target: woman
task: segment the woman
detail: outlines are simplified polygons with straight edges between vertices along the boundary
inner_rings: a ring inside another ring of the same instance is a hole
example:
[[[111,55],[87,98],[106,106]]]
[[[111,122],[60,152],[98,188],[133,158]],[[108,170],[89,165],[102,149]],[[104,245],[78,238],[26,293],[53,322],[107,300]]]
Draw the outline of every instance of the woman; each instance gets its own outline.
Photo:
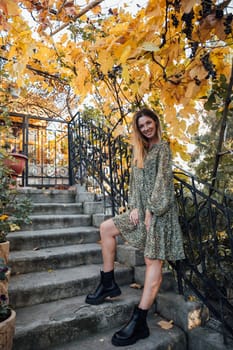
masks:
[[[116,236],[121,235],[123,239],[131,245],[144,251],[144,256],[146,268],[144,286],[139,305],[135,307],[132,317],[126,325],[112,336],[112,343],[117,346],[132,345],[138,340],[149,336],[149,330],[146,319],[148,310],[152,305],[159,290],[162,280],[162,266],[164,260],[179,260],[184,258],[182,235],[178,220],[174,192],[171,153],[168,143],[161,140],[161,128],[159,119],[153,111],[145,108],[135,114],[133,120],[133,131],[134,141],[132,170],[130,182],[130,210],[122,214],[103,222],[100,227],[103,261],[103,271],[101,271],[101,281],[94,294],[89,294],[86,298],[87,303],[96,305],[102,303],[106,297],[115,297],[122,294],[114,278],[114,262],[116,246]]]

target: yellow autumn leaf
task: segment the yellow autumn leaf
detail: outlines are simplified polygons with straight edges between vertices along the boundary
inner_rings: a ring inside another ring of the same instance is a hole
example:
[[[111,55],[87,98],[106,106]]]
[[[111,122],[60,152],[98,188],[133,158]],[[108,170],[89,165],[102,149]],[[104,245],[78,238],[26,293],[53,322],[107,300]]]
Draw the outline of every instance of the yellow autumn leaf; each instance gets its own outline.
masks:
[[[186,120],[182,119],[181,121],[180,119],[177,125],[178,126],[177,128],[179,131],[179,133],[184,133],[184,132],[186,129],[187,125]]]
[[[148,75],[144,77],[143,78],[142,84],[141,82],[138,92],[138,93],[143,96],[144,94],[148,92],[150,85],[150,79]]]
[[[176,115],[177,113],[174,105],[170,99],[170,103],[166,105],[165,104],[164,111],[164,116],[165,122],[171,125],[173,124],[176,119]]]
[[[50,86],[46,88],[48,89],[47,90],[49,93],[53,91],[55,89],[51,86]]]
[[[111,111],[111,108],[108,101],[105,102],[107,103],[104,103],[102,107],[103,109],[104,115],[106,116],[110,115]]]
[[[135,94],[133,95],[137,95],[138,89],[139,87],[137,82],[135,82],[131,84],[131,88],[133,93]]]
[[[190,12],[192,9],[194,5],[198,5],[200,2],[200,0],[182,0],[181,3],[182,8],[185,13],[190,13]]]
[[[176,153],[180,154],[180,153],[185,151],[186,152],[187,150],[186,146],[180,143],[178,139],[174,138],[173,133],[172,136],[170,139],[170,146],[173,154],[178,154]]]
[[[127,45],[124,49],[119,60],[121,63],[125,63],[129,56],[131,51],[131,46],[129,45]]]
[[[114,59],[111,55],[110,57],[105,50],[100,50],[98,56],[98,62],[101,66],[102,73],[106,75],[109,71],[111,71],[114,64]]]
[[[102,6],[98,5],[91,9],[91,11],[95,14],[97,14],[101,13],[101,7]]]
[[[183,146],[179,151],[179,155],[181,159],[185,162],[189,162],[191,157],[191,156],[187,151],[187,147],[183,148]]]
[[[26,61],[24,64],[21,60],[20,62],[16,63],[15,62],[12,66],[12,75],[16,80],[17,85],[19,88],[23,86],[24,84],[24,74],[23,76],[26,66]]]
[[[0,221],[4,221],[8,219],[8,215],[3,214],[3,215],[0,216]]]
[[[60,42],[64,44],[69,38],[66,32],[65,35],[64,33],[60,39]]]
[[[191,115],[196,115],[197,112],[194,106],[190,103],[189,104],[181,109],[180,113],[184,118],[188,118]]]
[[[192,135],[195,135],[197,133],[199,125],[199,123],[195,122],[193,123],[188,127],[187,132]]]
[[[1,0],[0,3],[0,7],[7,16],[17,16],[19,13],[20,9],[17,2],[19,1],[11,0]]]
[[[196,76],[199,80],[205,79],[208,74],[208,73],[205,68],[204,68],[202,64],[198,63],[189,71],[190,78],[191,77],[193,80]]]
[[[19,226],[15,224],[10,224],[10,231],[12,232],[20,230],[20,226]]]
[[[124,34],[128,29],[128,23],[118,23],[117,25],[113,26],[112,25],[109,29],[109,34],[111,35],[120,36],[124,35]]]
[[[156,52],[159,51],[159,47],[155,44],[150,42],[144,42],[141,46],[142,49],[146,51]]]
[[[195,81],[191,81],[188,85],[185,93],[185,98],[188,98],[189,99],[196,95],[197,91],[200,89],[199,85],[197,85]]]
[[[119,137],[117,136],[121,136],[125,134],[125,127],[122,125],[118,125],[116,129],[114,130],[113,134],[114,138]]]
[[[80,20],[85,21],[89,20],[88,19],[88,17],[85,13],[84,15],[80,17]]]
[[[130,76],[129,73],[128,66],[125,64],[123,64],[122,67],[122,77],[126,83],[129,83]]]
[[[159,6],[158,2],[153,1],[155,0],[150,0],[148,3],[147,7],[146,8],[145,14],[148,16],[153,16],[151,17],[157,18],[161,16],[162,16],[162,9],[164,9],[160,6]]]

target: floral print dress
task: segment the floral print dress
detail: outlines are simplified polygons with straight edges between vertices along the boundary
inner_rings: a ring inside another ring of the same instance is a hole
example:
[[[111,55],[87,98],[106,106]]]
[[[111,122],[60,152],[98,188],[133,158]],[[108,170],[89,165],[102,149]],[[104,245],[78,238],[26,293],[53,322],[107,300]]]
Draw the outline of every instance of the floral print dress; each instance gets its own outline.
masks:
[[[181,229],[179,224],[174,189],[172,167],[172,159],[169,144],[163,141],[152,146],[147,155],[144,161],[144,169],[133,166],[130,181],[130,194],[129,211],[114,217],[113,220],[123,239],[131,245],[144,251],[144,256],[151,259],[172,260],[179,260],[184,258],[183,241]],[[129,220],[130,209],[138,208],[139,212],[139,224],[135,226]],[[152,221],[148,233],[144,223],[146,209],[149,209],[153,214]]]

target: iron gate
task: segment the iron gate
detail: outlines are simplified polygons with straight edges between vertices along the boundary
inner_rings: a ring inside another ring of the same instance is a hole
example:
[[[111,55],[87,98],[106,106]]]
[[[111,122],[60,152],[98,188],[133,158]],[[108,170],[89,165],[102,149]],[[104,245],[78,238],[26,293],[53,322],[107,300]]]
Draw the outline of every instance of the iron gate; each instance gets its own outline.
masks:
[[[26,155],[28,159],[24,173],[18,179],[19,185],[28,186],[34,186],[38,188],[45,187],[68,187],[70,183],[69,168],[69,158],[68,123],[61,119],[52,118],[49,116],[44,116],[39,113],[37,108],[37,114],[33,115],[29,113],[28,114],[16,112],[10,112],[11,122],[11,126],[6,134],[0,136],[1,146],[7,147],[10,152],[22,153]]]

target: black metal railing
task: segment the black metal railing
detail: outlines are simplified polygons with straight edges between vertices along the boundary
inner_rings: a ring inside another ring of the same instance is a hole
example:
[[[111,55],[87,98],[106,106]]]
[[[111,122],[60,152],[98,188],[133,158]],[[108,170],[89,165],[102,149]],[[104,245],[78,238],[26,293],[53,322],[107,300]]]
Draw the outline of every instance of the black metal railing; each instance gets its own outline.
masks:
[[[186,260],[172,265],[178,272],[182,283],[180,283],[180,292],[184,295],[185,289],[193,291],[198,298],[209,308],[211,315],[221,322],[225,340],[226,342],[226,335],[233,336],[233,197],[227,195],[212,187],[207,183],[201,181],[191,174],[177,168],[174,172],[176,195],[179,209],[180,221],[184,237],[184,241]]]
[[[186,259],[178,263],[169,262],[177,272],[179,291],[183,294],[192,293],[208,307],[212,316],[219,321],[222,326],[225,341],[229,335],[233,338],[233,198],[222,193],[201,181],[191,174],[174,166],[174,177],[175,189],[179,212],[180,222],[184,236],[184,244]],[[79,116],[69,124],[70,154],[71,165],[70,174],[72,183],[79,182],[86,185],[87,189],[94,192],[104,200],[106,211],[112,215],[117,214],[122,207],[127,207],[130,168],[131,148],[125,141],[123,137],[114,138],[109,128],[92,120],[84,119]]]
[[[128,201],[128,189],[130,165],[130,146],[125,141],[124,137],[120,136],[116,138],[112,137],[111,129],[100,123],[97,123],[92,120],[79,117],[70,123],[69,128],[70,152],[70,161],[71,167],[70,171],[71,183],[78,183],[85,184],[88,191],[92,191],[99,197],[104,199],[106,212],[110,213],[114,215],[118,212],[119,208],[126,206]]]

